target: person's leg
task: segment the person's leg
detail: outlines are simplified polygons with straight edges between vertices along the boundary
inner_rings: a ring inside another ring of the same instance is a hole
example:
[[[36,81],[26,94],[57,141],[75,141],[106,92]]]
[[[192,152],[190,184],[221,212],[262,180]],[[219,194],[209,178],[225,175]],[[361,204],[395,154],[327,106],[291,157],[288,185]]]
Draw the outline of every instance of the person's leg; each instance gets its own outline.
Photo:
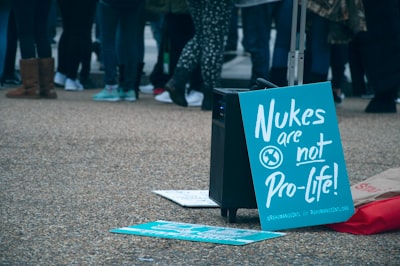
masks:
[[[36,58],[35,42],[34,37],[34,27],[35,23],[34,18],[35,20],[34,13],[35,5],[36,1],[13,0],[13,6],[12,6],[14,13],[16,21],[19,43],[20,51],[22,59]]]
[[[79,23],[75,15],[77,4],[76,6],[77,1],[58,0],[59,7],[61,16],[63,29],[59,43],[58,56],[58,72],[65,75],[65,83],[61,84],[67,90],[76,90],[79,88],[75,82],[77,78],[77,71],[79,63],[79,56],[77,52],[78,45],[79,39],[74,33],[74,25]],[[55,78],[58,79],[58,74],[56,74]]]
[[[51,4],[51,0],[36,0],[34,23],[34,37],[36,46],[37,54],[39,58],[51,58],[52,56],[51,45],[49,41],[49,37],[47,32],[48,26],[48,18]]]
[[[195,34],[195,30],[192,18],[189,14],[174,14],[171,20],[169,29],[170,41],[170,72],[173,73],[174,71],[180,55],[185,45]],[[194,89],[195,90],[202,92],[203,88],[203,85],[200,66],[198,65],[189,75],[189,91]],[[179,29],[178,31],[173,29]]]
[[[328,21],[324,18],[315,14],[309,14],[311,21],[312,25],[309,34],[306,35],[306,47],[305,70],[304,83],[310,83],[326,81],[329,69],[330,63],[330,46],[327,40],[328,28]]]
[[[387,0],[384,5],[372,0],[363,0],[369,37],[374,41],[368,43],[366,48],[368,52],[369,61],[367,69],[367,77],[375,92],[375,96],[369,103],[365,111],[369,113],[397,112],[395,100],[400,86],[400,20],[400,2],[397,0]]]
[[[252,66],[250,84],[250,88],[254,86],[257,78],[261,78],[268,79],[270,62],[270,38],[272,7],[270,3],[260,5],[242,8],[243,37],[246,41],[247,47],[246,47],[251,56]]]
[[[83,3],[81,1],[79,2],[80,8],[77,15],[80,19],[79,33],[81,37],[80,46],[80,56],[81,70],[79,75],[81,83],[84,84],[85,89],[89,85],[90,81],[89,78],[91,70],[91,65],[92,43],[92,33],[93,23],[95,16],[96,6],[97,0],[88,0]]]
[[[227,35],[229,27],[229,22],[232,10],[231,6],[232,2],[229,0],[212,0],[204,7],[203,18],[203,22],[201,50],[201,60],[200,64],[203,81],[203,89],[204,99],[201,108],[208,111],[212,109],[212,103],[213,89],[220,86],[225,39]],[[211,20],[210,21],[210,17],[215,19]]]
[[[367,90],[364,76],[365,74],[365,70],[364,61],[362,55],[362,47],[363,43],[362,39],[365,38],[365,32],[359,32],[352,41],[348,43],[349,57],[349,62],[350,72],[352,83],[352,92],[353,96],[360,96],[367,93]]]
[[[120,98],[118,90],[117,71],[117,66],[118,62],[117,57],[116,44],[117,26],[119,22],[120,15],[118,9],[110,7],[104,4],[100,4],[100,9],[101,39],[103,56],[104,64],[104,78],[105,88],[100,92],[92,96],[94,101],[119,101]]]
[[[55,0],[51,0],[51,5],[48,18],[48,32],[49,40],[50,44],[56,43],[55,42],[54,38],[56,37],[57,17],[57,1]]]
[[[169,36],[167,30],[168,24],[169,26],[169,21],[170,13],[166,13],[164,17],[163,21],[161,25],[161,31],[159,47],[157,56],[157,60],[149,77],[151,83],[154,87],[154,95],[161,93],[166,83],[170,77],[169,69],[166,71],[164,71],[164,53],[169,53]]]
[[[100,8],[101,38],[103,59],[104,61],[104,81],[106,85],[117,85],[117,68],[118,60],[117,62],[116,41],[116,36],[119,14],[115,8],[111,8],[101,3]]]
[[[344,76],[345,69],[345,65],[347,61],[346,56],[347,58],[347,45],[343,44],[332,44],[331,47],[331,60],[330,64],[331,68],[332,76],[331,82],[334,93],[333,96],[334,96],[334,100],[336,103],[340,103],[342,101],[341,97],[342,91],[342,86],[345,80],[345,74]]]
[[[66,73],[67,78],[65,86],[65,90],[82,90],[83,87],[78,78],[78,68],[82,62],[81,75],[88,79],[90,73],[91,47],[92,44],[91,39],[91,31],[94,18],[95,6],[96,2],[93,0],[89,0],[84,2],[77,0],[68,1],[64,0],[59,0],[61,12],[63,20],[63,39],[65,50]]]
[[[185,45],[194,35],[195,31],[193,22],[192,18],[190,14],[174,14],[170,13],[168,19],[168,26],[169,46],[169,65],[170,73],[173,73],[174,71],[180,55]],[[201,92],[203,86],[200,67],[198,65],[189,75],[189,91],[194,89]]]
[[[168,19],[167,32],[169,39],[169,72],[173,73],[177,64],[181,53],[186,44],[194,35],[195,31],[193,21],[190,14],[170,14]]]
[[[291,13],[293,8],[293,0],[283,0],[272,4],[274,5],[273,16],[275,22],[276,32],[276,37],[274,45],[272,62],[269,75],[269,80],[273,83],[279,86],[287,86],[288,55],[290,50],[291,36],[291,26],[292,22],[291,17],[286,15]]]
[[[136,80],[134,86],[134,91],[135,89],[137,99],[139,98],[140,86],[142,82],[142,78],[145,74],[143,70],[145,64],[144,60],[145,52],[145,46],[144,33],[146,24],[145,7],[146,6],[140,5],[137,8],[140,10],[138,15],[137,15],[139,19],[139,23],[138,28],[136,32],[136,36],[137,48],[136,52],[138,55],[137,70]],[[146,89],[143,90],[146,91]],[[152,87],[151,90],[153,89]]]
[[[330,46],[327,41],[328,27],[328,21],[320,16],[314,16],[312,23],[312,55],[313,59],[312,60],[311,73],[314,73],[323,75],[327,75],[329,69],[330,61]]]
[[[54,77],[54,58],[52,57],[52,53],[51,46],[48,33],[48,18],[50,10],[51,4],[51,0],[36,0],[37,2],[35,13],[35,26],[34,31],[36,47],[38,58],[38,72],[40,93],[40,97],[52,99],[58,98],[54,89],[54,85],[53,81]]]
[[[22,82],[21,86],[14,90],[7,92],[6,96],[10,98],[39,98],[39,72],[38,59],[36,58],[35,39],[35,17],[36,1],[16,0],[12,2],[17,26],[20,43],[21,58],[19,65]]]
[[[232,10],[231,17],[229,25],[229,29],[228,34],[226,39],[226,43],[224,49],[224,56],[223,61],[224,63],[228,62],[232,60],[237,56],[238,38],[238,30],[239,10],[233,3],[232,6]]]
[[[69,24],[67,20],[67,14],[66,10],[68,10],[67,1],[63,0],[57,0],[58,7],[59,7],[62,24],[62,31],[58,42],[57,53],[57,60],[56,73],[54,78],[54,82],[57,86],[64,87],[66,82],[67,74],[69,68],[68,64],[69,60],[68,56],[69,52],[69,45],[68,26]]]
[[[203,17],[204,5],[203,1],[189,0],[187,2],[189,11],[192,18],[195,29],[195,34],[186,44],[182,51],[175,69],[171,79],[167,82],[165,88],[169,93],[174,103],[181,106],[186,107],[187,103],[185,96],[186,88],[186,84],[189,78],[191,72],[197,67],[200,62],[201,50],[200,44],[203,40],[202,33],[203,35]]]
[[[238,40],[238,8],[233,5],[232,8],[232,10],[231,17],[229,25],[229,29],[228,33],[225,47],[225,51],[235,51],[237,50]]]
[[[274,4],[273,9],[273,17],[275,22],[276,32],[276,39],[274,45],[274,49],[272,61],[272,67],[282,68],[283,67],[287,67],[288,61],[288,55],[290,50],[291,34],[291,30],[292,20],[290,15],[288,19],[287,13],[289,15],[293,8],[293,0],[282,0]]]
[[[19,77],[16,72],[15,66],[17,49],[18,45],[18,39],[17,32],[16,23],[13,10],[11,10],[9,17],[7,35],[7,47],[5,60],[4,65],[3,75],[2,79],[5,84],[19,85],[21,81]]]
[[[160,48],[160,46],[162,35],[162,27],[164,19],[164,14],[155,14],[154,17],[155,17],[153,21],[152,19],[150,22],[150,28],[153,35],[154,40],[156,41],[157,47],[158,48]]]
[[[93,51],[96,55],[96,58],[100,65],[100,70],[103,70],[103,63],[101,47],[101,34],[100,15],[100,4],[98,1],[96,4],[95,17],[94,21],[95,25],[95,39],[93,43],[92,44],[92,53]]]
[[[138,75],[138,65],[142,60],[142,50],[143,40],[140,35],[143,35],[142,26],[142,19],[141,15],[145,5],[141,5],[134,8],[122,10],[120,12],[120,22],[119,27],[120,33],[119,50],[118,54],[123,56],[123,61],[119,61],[124,64],[124,81],[122,85],[122,89],[126,92],[133,91],[137,91],[135,88]]]
[[[7,36],[8,26],[10,11],[10,6],[0,6],[0,77],[2,77],[4,73],[5,60],[6,56],[7,44]]]
[[[174,72],[181,53],[185,45],[194,35],[194,26],[190,14],[184,14],[166,13],[164,19],[160,44],[160,50],[158,55],[158,59],[150,78],[155,88],[164,88],[165,84],[171,77]],[[166,69],[164,69],[164,56],[168,57],[168,61],[165,65]]]

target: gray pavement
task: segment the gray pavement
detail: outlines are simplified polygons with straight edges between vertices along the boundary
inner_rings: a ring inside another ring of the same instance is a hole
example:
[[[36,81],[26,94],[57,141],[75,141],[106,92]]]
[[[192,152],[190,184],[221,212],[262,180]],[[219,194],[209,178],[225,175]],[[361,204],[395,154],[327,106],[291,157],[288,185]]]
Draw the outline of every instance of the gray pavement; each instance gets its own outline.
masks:
[[[232,246],[108,233],[110,229],[158,220],[163,220],[247,229],[261,230],[256,209],[238,209],[237,223],[228,224],[217,208],[183,208],[155,194],[151,190],[186,189],[209,189],[211,127],[211,113],[202,111],[198,108],[183,108],[173,105],[156,102],[151,95],[142,95],[137,102],[99,103],[91,100],[91,96],[99,90],[87,90],[80,92],[68,92],[58,89],[58,100],[15,100],[4,97],[8,88],[0,91],[0,265],[400,265],[400,231],[367,236],[338,233],[322,226],[286,230],[287,236],[242,246]],[[339,125],[350,182],[354,184],[388,169],[400,167],[400,114],[367,114],[363,112],[368,100],[347,97],[337,111]],[[243,74],[242,68],[248,69],[242,60],[235,67],[232,63],[232,73]]]

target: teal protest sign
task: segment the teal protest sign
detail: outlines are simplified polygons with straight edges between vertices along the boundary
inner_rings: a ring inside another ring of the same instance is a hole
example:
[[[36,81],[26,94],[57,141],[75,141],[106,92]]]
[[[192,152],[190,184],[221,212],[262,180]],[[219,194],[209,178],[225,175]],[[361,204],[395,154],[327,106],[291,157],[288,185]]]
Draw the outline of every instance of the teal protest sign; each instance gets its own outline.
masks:
[[[254,230],[231,228],[193,224],[174,222],[160,220],[143,224],[109,230],[113,233],[154,237],[175,239],[199,242],[205,242],[230,245],[244,245],[263,240],[284,236],[284,233],[259,231]]]
[[[244,92],[239,93],[240,104],[245,135],[253,181],[262,230],[277,230],[347,221],[354,212],[353,204],[342,147],[330,82],[319,83],[273,89]]]

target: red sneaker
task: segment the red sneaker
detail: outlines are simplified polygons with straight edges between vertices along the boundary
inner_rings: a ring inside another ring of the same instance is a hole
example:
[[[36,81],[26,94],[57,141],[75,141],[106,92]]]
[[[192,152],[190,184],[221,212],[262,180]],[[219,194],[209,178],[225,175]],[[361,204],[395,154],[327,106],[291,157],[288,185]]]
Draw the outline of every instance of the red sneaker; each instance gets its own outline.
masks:
[[[153,91],[153,95],[158,95],[164,92],[166,90],[163,88],[154,88]]]

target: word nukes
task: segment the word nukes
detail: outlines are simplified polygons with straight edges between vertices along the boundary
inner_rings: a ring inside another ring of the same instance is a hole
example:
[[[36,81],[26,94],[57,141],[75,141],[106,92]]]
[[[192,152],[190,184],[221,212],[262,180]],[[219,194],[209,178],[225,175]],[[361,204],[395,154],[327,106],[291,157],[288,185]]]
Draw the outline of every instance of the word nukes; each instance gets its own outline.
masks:
[[[269,105],[267,117],[264,109],[264,105],[259,104],[257,115],[254,134],[255,138],[260,138],[260,132],[264,142],[269,142],[271,139],[272,132],[274,128],[281,130],[286,127],[291,128],[296,126],[297,127],[308,126],[313,125],[324,124],[325,120],[324,114],[327,112],[323,109],[318,108],[316,109],[307,108],[302,110],[296,106],[296,100],[291,98],[290,106],[290,110],[287,112],[277,112],[275,109],[275,99],[271,99]]]

